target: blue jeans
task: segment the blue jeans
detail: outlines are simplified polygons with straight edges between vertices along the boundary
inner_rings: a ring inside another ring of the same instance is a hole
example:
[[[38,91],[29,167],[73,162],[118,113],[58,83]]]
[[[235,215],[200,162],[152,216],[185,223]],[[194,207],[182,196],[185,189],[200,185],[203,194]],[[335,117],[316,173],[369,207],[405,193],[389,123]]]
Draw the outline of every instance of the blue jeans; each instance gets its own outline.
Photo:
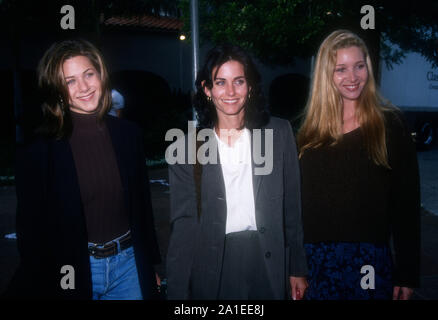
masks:
[[[115,255],[107,258],[97,259],[90,255],[90,261],[92,280],[93,296],[93,300],[141,300],[143,299],[138,276],[133,247],[132,246]],[[120,244],[116,241],[119,248],[120,248]]]

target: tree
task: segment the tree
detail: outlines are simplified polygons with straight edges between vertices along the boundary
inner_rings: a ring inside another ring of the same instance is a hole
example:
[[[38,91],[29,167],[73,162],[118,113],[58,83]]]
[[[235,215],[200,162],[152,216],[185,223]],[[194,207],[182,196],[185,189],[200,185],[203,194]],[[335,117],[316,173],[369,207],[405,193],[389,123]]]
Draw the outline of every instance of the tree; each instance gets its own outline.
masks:
[[[208,41],[213,43],[230,42],[241,46],[251,51],[262,61],[268,64],[293,64],[295,57],[309,57],[314,55],[323,38],[335,29],[346,28],[356,32],[365,39],[371,49],[374,65],[378,66],[379,53],[387,64],[400,63],[406,51],[420,52],[434,66],[438,66],[438,1],[420,1],[369,0],[364,3],[346,0],[242,0],[238,1],[222,0],[200,0],[200,29],[201,41]],[[364,4],[374,6],[376,30],[361,30],[360,23],[363,14],[359,13]],[[181,6],[185,23],[185,32],[189,35],[189,0],[182,0]],[[387,40],[399,46],[399,50],[388,46]]]

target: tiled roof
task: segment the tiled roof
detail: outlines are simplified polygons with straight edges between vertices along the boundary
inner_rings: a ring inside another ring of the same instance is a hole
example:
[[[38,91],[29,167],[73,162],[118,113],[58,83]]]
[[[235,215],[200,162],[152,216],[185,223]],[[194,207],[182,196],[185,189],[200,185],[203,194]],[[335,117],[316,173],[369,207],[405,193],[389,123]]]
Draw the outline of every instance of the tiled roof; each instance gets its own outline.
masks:
[[[133,27],[137,28],[146,29],[166,31],[179,31],[183,28],[183,23],[180,19],[172,17],[150,16],[138,16],[136,17],[111,17],[104,19],[103,24],[107,27]]]

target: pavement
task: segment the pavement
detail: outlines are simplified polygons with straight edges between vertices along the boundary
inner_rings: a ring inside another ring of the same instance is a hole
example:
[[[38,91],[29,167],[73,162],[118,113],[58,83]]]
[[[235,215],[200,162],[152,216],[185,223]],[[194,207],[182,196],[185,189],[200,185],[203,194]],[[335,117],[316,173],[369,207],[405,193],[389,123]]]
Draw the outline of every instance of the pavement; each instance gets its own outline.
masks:
[[[422,234],[421,288],[414,290],[413,300],[438,300],[438,169],[438,145],[431,150],[418,152],[418,156],[420,172],[422,204],[423,208],[421,220]],[[5,236],[15,232],[15,212],[16,206],[15,187],[0,187],[0,293],[5,289],[18,264],[19,260],[15,239],[6,239]],[[169,217],[169,193],[167,169],[159,169],[149,170],[150,186],[158,240],[163,261],[156,269],[162,279],[165,279],[165,260],[170,232]]]
[[[421,276],[421,287],[415,291],[414,298],[421,300],[438,300],[438,145],[436,145],[430,150],[417,152],[420,175],[422,211],[421,226],[422,237]]]

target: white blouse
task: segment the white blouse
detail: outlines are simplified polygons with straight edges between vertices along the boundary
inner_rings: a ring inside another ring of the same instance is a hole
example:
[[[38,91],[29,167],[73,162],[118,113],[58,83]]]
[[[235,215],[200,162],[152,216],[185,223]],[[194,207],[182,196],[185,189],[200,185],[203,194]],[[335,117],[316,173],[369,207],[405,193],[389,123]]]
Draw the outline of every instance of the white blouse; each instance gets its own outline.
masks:
[[[240,136],[231,147],[220,139],[216,134],[221,165],[225,185],[227,209],[226,234],[234,232],[249,230],[257,230],[256,224],[252,174],[251,142],[249,130],[245,128]]]

